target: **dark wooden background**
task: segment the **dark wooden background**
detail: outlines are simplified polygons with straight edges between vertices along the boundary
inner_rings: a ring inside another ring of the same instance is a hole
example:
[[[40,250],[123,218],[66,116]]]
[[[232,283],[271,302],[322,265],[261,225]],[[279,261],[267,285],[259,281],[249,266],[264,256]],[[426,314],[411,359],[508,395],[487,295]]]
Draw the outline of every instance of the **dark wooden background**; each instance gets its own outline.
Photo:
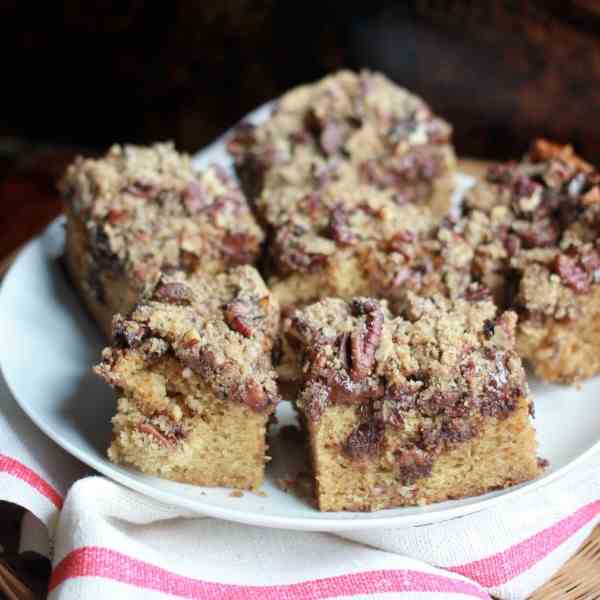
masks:
[[[592,160],[600,157],[600,24],[600,3],[596,0],[529,0],[519,1],[459,0],[277,2],[273,0],[244,0],[144,2],[140,0],[124,0],[118,3],[73,1],[40,3],[29,0],[0,2],[0,46],[2,50],[0,133],[37,140],[104,146],[116,140],[146,141],[173,137],[180,146],[193,151],[258,104],[294,85],[343,66],[380,68],[395,80],[419,93],[455,125],[459,152],[482,157],[506,157],[522,151],[530,137],[541,134],[573,142]]]

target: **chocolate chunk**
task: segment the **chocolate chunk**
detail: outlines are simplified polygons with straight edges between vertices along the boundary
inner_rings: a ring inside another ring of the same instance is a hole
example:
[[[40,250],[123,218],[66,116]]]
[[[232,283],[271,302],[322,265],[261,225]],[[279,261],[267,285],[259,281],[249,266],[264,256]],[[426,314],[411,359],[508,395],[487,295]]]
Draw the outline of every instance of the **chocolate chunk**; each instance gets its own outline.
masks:
[[[435,454],[454,444],[463,442],[476,436],[479,432],[479,427],[475,421],[469,421],[463,418],[446,418],[436,422],[432,421],[428,424],[422,424],[419,428],[419,435],[420,439],[418,445],[427,451]]]
[[[400,451],[395,454],[396,466],[397,466],[399,479],[402,485],[411,485],[421,478],[429,476],[431,473],[433,462],[431,455],[424,451],[418,448],[413,448]]]
[[[491,295],[489,290],[484,286],[480,284],[476,283],[471,283],[467,288],[464,293],[464,297],[466,301],[473,302],[477,302],[491,299]]]
[[[184,283],[180,282],[161,283],[154,289],[153,300],[176,305],[188,305],[192,303],[194,299],[194,293],[191,287]]]
[[[284,274],[297,271],[304,272],[313,272],[323,268],[329,258],[326,255],[319,252],[312,251],[306,244],[302,236],[304,232],[293,226],[280,228],[277,232],[274,240],[270,247],[270,253],[273,260],[280,272]]]
[[[221,366],[218,362],[216,356],[213,352],[202,347],[197,340],[192,340],[191,342],[184,345],[182,347],[176,348],[175,353],[184,365],[204,378],[209,378],[213,376],[219,371]]]
[[[258,246],[258,242],[255,236],[242,232],[236,233],[227,233],[222,240],[222,251],[226,261],[229,266],[233,266],[246,264],[252,261]]]
[[[378,454],[381,448],[384,438],[385,425],[380,421],[371,421],[361,424],[349,434],[343,448],[346,454],[352,459],[359,459],[374,456]]]
[[[124,189],[124,191],[130,194],[143,198],[149,199],[157,195],[157,191],[158,191],[152,183],[147,182],[140,180],[136,180],[128,184]]]

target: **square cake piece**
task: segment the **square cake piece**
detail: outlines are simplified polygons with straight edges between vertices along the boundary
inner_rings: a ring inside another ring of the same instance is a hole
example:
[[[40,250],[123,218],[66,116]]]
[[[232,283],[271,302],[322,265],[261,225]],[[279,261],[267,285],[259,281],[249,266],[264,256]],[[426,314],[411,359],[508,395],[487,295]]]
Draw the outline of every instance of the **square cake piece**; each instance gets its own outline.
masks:
[[[499,165],[490,169],[485,178],[466,197],[465,238],[474,251],[472,275],[492,290],[500,306],[513,309],[518,313],[517,351],[532,364],[537,375],[548,381],[570,383],[600,374],[600,173],[575,155],[570,146],[561,146],[539,139],[521,162]]]
[[[268,421],[279,399],[270,353],[279,325],[279,308],[254,267],[244,266],[218,275],[174,273],[163,274],[127,319],[116,315],[113,325],[113,345],[103,351],[101,363],[95,371],[119,393],[118,409],[113,421],[113,439],[107,454],[113,462],[132,465],[146,473],[177,481],[200,485],[254,489],[262,483],[267,458],[265,435]]]
[[[67,220],[65,258],[69,273],[90,311],[106,334],[110,333],[112,316],[117,313],[126,314],[132,309],[145,285],[154,285],[161,269],[174,268],[192,272],[216,273],[233,266],[252,263],[257,259],[264,236],[256,222],[241,191],[220,166],[212,166],[199,173],[193,168],[189,156],[177,153],[171,143],[164,143],[146,147],[114,145],[101,159],[77,159],[68,169],[60,185],[65,202]]]
[[[392,316],[385,301],[360,297],[352,300],[326,299],[296,312],[286,320],[285,333],[298,358],[301,385],[296,404],[309,434],[318,505],[322,511],[367,511],[460,498],[502,488],[536,477],[539,471],[534,430],[529,418],[534,409],[520,359],[514,350],[515,313],[507,312],[498,317],[492,301],[449,300],[439,295],[424,299],[410,293],[402,315]]]
[[[297,88],[282,96],[268,121],[256,126],[242,124],[229,143],[244,189],[255,204],[259,217],[269,234],[269,260],[267,266],[274,292],[285,304],[304,303],[327,294],[349,298],[357,294],[369,293],[358,253],[365,245],[389,240],[407,223],[420,231],[428,220],[435,222],[448,211],[454,186],[455,157],[450,141],[452,128],[434,114],[422,100],[377,73],[342,71],[313,84]]]

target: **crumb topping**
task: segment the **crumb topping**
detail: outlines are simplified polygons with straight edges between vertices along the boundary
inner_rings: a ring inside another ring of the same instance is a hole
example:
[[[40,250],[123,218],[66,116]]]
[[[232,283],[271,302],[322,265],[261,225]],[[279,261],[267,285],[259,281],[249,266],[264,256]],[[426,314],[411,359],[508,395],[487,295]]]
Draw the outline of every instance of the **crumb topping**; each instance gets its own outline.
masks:
[[[229,273],[212,276],[197,274],[189,276],[182,272],[164,274],[127,318],[117,315],[113,322],[113,346],[103,351],[103,362],[95,369],[107,382],[118,388],[126,389],[130,383],[121,367],[121,359],[133,356],[142,364],[150,364],[163,357],[177,359],[182,378],[200,377],[219,398],[242,402],[258,411],[272,410],[279,399],[271,359],[271,351],[279,323],[278,307],[255,269],[245,266],[233,269]]]
[[[450,144],[451,128],[446,122],[435,116],[424,102],[377,73],[343,71],[311,85],[302,86],[284,95],[278,103],[270,119],[258,126],[243,124],[228,144],[242,180],[251,191],[260,217],[271,231],[270,252],[272,266],[280,275],[295,271],[306,272],[322,269],[332,255],[339,252],[353,253],[356,248],[370,242],[388,239],[409,222],[415,231],[432,226],[431,215],[417,210],[431,194],[433,178],[451,169],[454,159]]]
[[[175,268],[191,271],[199,269],[208,272],[216,272],[228,267],[253,262],[258,256],[263,236],[239,188],[220,166],[214,165],[201,172],[194,170],[189,156],[177,153],[170,142],[147,147],[114,145],[101,159],[78,159],[68,169],[60,185],[68,210],[83,220],[89,232],[92,255],[100,268],[123,273],[141,285],[164,268]]]

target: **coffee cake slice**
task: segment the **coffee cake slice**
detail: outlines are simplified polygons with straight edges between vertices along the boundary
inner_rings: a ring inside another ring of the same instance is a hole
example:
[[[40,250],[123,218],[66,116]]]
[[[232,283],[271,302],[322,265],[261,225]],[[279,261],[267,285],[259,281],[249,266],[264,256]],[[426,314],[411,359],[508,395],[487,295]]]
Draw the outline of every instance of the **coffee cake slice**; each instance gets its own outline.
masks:
[[[515,310],[519,315],[517,334],[517,349],[532,365],[537,375],[548,381],[571,383],[600,373],[600,220],[600,173],[573,153],[572,148],[538,139],[521,162],[498,165],[490,169],[485,178],[466,197],[465,237],[474,250],[472,275],[491,289],[499,305]]]
[[[269,236],[267,271],[275,293],[284,304],[301,304],[320,298],[325,294],[349,298],[354,295],[371,294],[361,263],[360,252],[366,245],[384,242],[408,227],[419,230],[438,221],[448,211],[454,184],[455,159],[450,141],[451,127],[435,115],[423,101],[377,73],[342,71],[313,84],[294,89],[280,98],[269,120],[257,126],[241,125],[229,143],[243,187],[254,203],[259,217]]]
[[[113,439],[107,454],[113,462],[131,465],[146,473],[177,481],[200,485],[255,489],[263,482],[267,448],[265,438],[268,421],[279,399],[270,353],[279,325],[278,307],[256,270],[248,265],[218,275],[174,273],[164,274],[128,317],[116,316],[113,323],[113,345],[103,351],[101,364],[95,368],[96,372],[119,393],[118,409],[113,421]]]
[[[194,170],[189,156],[177,153],[170,142],[147,147],[114,145],[103,158],[95,159],[78,158],[68,169],[60,185],[64,199],[67,219],[65,258],[69,273],[90,311],[105,333],[109,335],[113,314],[128,314],[146,285],[153,285],[161,269],[175,268],[191,272],[217,273],[233,266],[252,263],[257,259],[264,236],[237,185],[219,166],[211,166],[201,172]]]
[[[359,297],[349,302],[329,298],[298,311],[286,321],[285,332],[300,364],[301,386],[296,403],[309,434],[319,508],[324,511],[346,510],[363,511],[428,503],[474,495],[533,479],[539,473],[534,430],[529,418],[534,409],[520,359],[514,350],[515,313],[507,312],[497,317],[495,305],[490,301],[448,300],[439,295],[424,299],[411,293],[401,315],[392,315],[385,301]]]

